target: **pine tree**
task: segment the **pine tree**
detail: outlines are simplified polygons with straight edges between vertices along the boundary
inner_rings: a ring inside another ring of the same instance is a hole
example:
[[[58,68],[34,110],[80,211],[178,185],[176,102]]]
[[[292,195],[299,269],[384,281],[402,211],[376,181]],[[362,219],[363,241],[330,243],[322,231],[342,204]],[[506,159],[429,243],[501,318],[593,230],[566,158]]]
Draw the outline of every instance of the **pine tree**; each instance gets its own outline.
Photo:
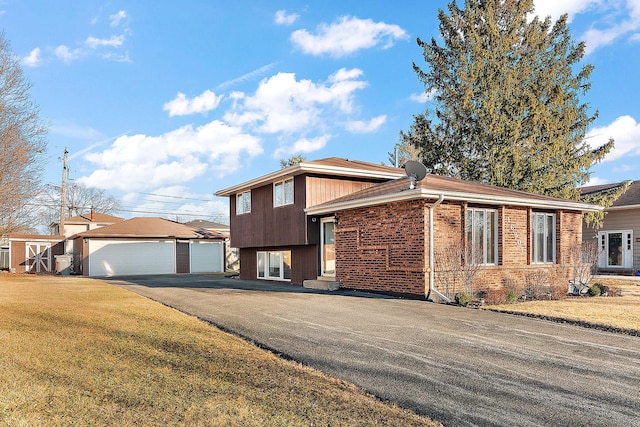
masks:
[[[593,149],[585,139],[586,130],[598,114],[589,115],[589,105],[581,102],[580,97],[590,89],[589,77],[594,66],[579,64],[584,54],[585,43],[574,43],[571,38],[565,14],[552,25],[551,19],[528,18],[533,12],[533,0],[465,0],[463,9],[458,8],[454,0],[448,6],[449,14],[439,10],[440,31],[443,44],[439,45],[434,37],[430,42],[417,38],[428,67],[425,71],[413,62],[413,68],[427,91],[434,91],[434,109],[415,116],[409,131],[401,133],[401,139],[421,149],[423,162],[436,173],[547,195],[576,199],[580,196],[577,187],[588,181],[592,165],[602,160],[613,147],[613,140]]]

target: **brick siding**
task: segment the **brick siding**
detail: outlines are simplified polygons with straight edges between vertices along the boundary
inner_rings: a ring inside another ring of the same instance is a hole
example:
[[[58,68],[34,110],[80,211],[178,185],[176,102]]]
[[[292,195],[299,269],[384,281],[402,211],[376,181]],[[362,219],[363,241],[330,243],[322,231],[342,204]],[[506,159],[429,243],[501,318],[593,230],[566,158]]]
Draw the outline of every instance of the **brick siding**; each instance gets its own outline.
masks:
[[[412,200],[344,211],[337,213],[336,242],[336,277],[342,287],[395,294],[404,294],[421,297],[428,291],[429,269],[428,206],[434,201]],[[498,209],[498,266],[481,266],[473,285],[474,291],[502,287],[506,285],[524,288],[528,276],[534,271],[543,270],[557,282],[565,282],[570,273],[570,252],[572,247],[581,241],[582,214],[576,211],[556,211],[556,264],[531,264],[531,239],[530,234],[532,209],[525,207],[503,206]],[[445,201],[434,209],[434,251],[449,248],[452,242],[464,242],[466,203]],[[453,291],[464,290],[461,283],[455,283]],[[441,292],[445,292],[436,279],[435,288]],[[437,278],[438,269],[434,272]]]

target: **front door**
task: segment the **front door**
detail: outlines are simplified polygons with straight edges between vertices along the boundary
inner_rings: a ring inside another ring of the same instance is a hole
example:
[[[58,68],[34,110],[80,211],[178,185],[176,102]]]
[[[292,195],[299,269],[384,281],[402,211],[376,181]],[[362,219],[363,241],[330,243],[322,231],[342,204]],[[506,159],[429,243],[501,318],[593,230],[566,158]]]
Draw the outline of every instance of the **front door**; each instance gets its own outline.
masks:
[[[600,253],[599,268],[633,268],[633,254],[632,231],[626,230],[624,231],[605,231],[599,232]]]
[[[321,221],[321,261],[322,269],[321,274],[325,277],[335,277],[335,236],[334,232],[335,226],[334,217],[329,218],[323,218]]]

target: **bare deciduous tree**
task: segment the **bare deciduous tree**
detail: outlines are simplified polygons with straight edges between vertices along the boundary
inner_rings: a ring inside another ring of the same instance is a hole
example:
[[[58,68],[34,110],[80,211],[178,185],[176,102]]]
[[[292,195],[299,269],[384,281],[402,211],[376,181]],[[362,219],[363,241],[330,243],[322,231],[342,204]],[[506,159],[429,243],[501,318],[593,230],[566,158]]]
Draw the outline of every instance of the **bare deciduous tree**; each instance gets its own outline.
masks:
[[[475,290],[475,282],[480,269],[481,259],[479,250],[474,251],[470,246],[465,246],[462,241],[453,241],[445,247],[439,247],[434,250],[435,264],[435,278],[438,286],[448,298],[453,299],[455,294],[462,291],[466,292],[469,296],[473,297]]]
[[[0,205],[0,237],[12,232],[31,230],[32,214],[36,207],[30,201],[39,193],[41,186],[41,175],[43,158],[46,148],[45,136],[48,128],[39,116],[39,109],[29,96],[31,85],[24,77],[18,59],[12,52],[4,33],[0,33]]]

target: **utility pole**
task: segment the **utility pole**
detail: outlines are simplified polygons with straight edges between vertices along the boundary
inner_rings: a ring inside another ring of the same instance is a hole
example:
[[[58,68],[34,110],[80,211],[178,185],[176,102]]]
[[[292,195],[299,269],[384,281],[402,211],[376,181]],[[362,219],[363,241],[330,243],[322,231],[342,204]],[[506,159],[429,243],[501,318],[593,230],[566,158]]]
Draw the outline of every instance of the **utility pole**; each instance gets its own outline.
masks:
[[[61,202],[60,215],[59,234],[64,235],[65,218],[66,206],[66,198],[67,164],[67,158],[68,152],[65,146],[63,161],[62,181],[61,190]]]

